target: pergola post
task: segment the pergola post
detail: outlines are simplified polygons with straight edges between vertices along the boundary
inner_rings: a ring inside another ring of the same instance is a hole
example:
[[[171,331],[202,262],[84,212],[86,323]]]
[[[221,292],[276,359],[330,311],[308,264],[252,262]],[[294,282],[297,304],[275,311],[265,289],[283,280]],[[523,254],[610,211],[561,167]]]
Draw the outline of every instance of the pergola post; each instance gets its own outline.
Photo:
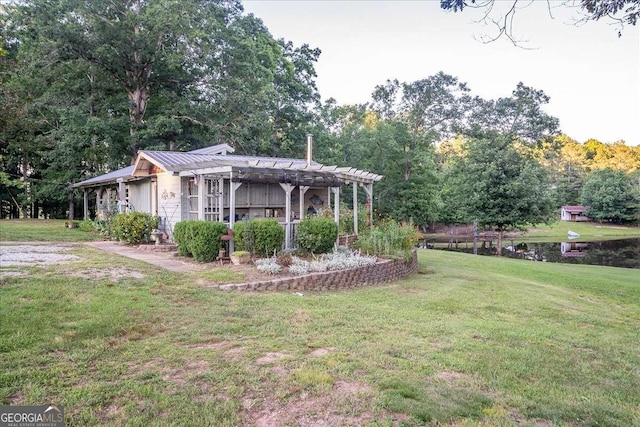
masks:
[[[233,174],[232,172],[230,175],[230,190],[229,199],[230,197],[229,206],[229,228],[233,229],[235,221],[235,214],[236,190],[243,184],[240,182],[232,182]],[[234,250],[234,244],[233,240],[229,240],[229,253],[231,254]]]
[[[286,194],[285,201],[285,249],[291,249],[291,193],[295,187],[293,185],[286,183],[280,183],[280,185]]]
[[[89,218],[88,198],[88,190],[89,189],[85,188],[83,190],[84,201],[83,206],[84,220],[88,220]]]
[[[357,191],[358,184],[354,181],[353,183],[352,181],[353,193],[353,225],[354,235],[358,235],[358,201],[358,189]]]
[[[205,192],[205,181],[203,175],[197,175],[193,178],[197,181],[195,182],[198,190],[198,220],[205,220],[205,199],[206,201]]]
[[[121,178],[117,180],[118,184],[118,211],[121,213],[125,212],[126,190],[125,181]]]
[[[366,203],[367,211],[367,225],[372,226],[373,210],[372,202],[373,198],[372,196],[373,192],[373,185],[374,184],[371,183],[364,185],[361,184],[367,196],[367,205]]]
[[[224,214],[223,216],[224,210],[224,177],[219,177],[218,182],[218,221],[220,222],[224,222]]]
[[[151,214],[157,216],[158,216],[158,189],[157,178],[153,177],[151,181],[151,192],[150,196],[151,200]]]
[[[339,199],[340,187],[331,187],[331,191],[333,192],[334,196],[334,220],[338,225],[339,223],[340,214],[339,207]]]
[[[299,189],[300,194],[299,195],[299,217],[301,221],[304,217],[305,212],[304,207],[304,198],[305,194],[308,190],[311,187],[307,186],[300,186]]]

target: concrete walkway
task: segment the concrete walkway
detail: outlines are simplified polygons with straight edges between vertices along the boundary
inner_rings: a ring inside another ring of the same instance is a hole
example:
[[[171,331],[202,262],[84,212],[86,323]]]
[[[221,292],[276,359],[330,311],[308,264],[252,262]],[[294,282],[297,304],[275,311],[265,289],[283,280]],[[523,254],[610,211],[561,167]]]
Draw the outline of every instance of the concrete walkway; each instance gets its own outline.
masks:
[[[104,251],[113,253],[144,262],[175,272],[187,272],[205,268],[201,265],[180,260],[173,256],[173,252],[162,252],[148,251],[139,249],[135,246],[126,245],[110,241],[95,241],[91,242],[85,242],[84,244]]]

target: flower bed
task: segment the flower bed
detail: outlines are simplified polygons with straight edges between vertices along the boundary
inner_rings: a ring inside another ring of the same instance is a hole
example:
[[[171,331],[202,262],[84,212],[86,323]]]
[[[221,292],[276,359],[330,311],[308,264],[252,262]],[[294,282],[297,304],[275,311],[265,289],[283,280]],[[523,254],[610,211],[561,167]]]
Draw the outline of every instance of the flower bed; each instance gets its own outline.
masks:
[[[317,272],[294,277],[279,278],[271,280],[249,283],[221,285],[219,288],[226,291],[302,291],[320,291],[355,288],[365,286],[370,286],[397,280],[403,277],[416,273],[418,268],[417,251],[413,249],[409,260],[401,259],[379,259],[375,264],[344,270]]]

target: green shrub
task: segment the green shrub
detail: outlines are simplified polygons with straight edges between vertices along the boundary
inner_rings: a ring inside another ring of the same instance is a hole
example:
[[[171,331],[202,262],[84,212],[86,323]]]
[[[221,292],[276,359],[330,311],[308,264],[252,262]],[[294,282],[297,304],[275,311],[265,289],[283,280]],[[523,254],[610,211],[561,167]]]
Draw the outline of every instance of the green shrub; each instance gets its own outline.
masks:
[[[242,250],[238,251],[235,251],[231,253],[232,256],[241,257],[248,256],[251,254],[247,251]]]
[[[173,232],[173,238],[174,242],[178,245],[178,256],[192,256],[191,252],[189,251],[189,247],[188,243],[191,239],[191,230],[188,225],[188,221],[180,222],[175,224]]]
[[[393,220],[387,220],[376,226],[365,229],[354,243],[354,248],[358,249],[366,253],[374,255],[398,255],[403,256],[412,249],[420,235],[418,231],[412,223],[398,223]]]
[[[236,250],[243,250],[254,254],[254,229],[253,225],[256,220],[242,220],[234,224],[234,246]]]
[[[227,233],[227,226],[218,222],[204,221],[200,220],[198,221],[186,221],[177,223],[174,228],[174,240],[178,246],[178,254],[182,256],[192,256],[197,262],[209,262],[214,261],[217,257],[222,244],[221,237]]]
[[[135,243],[145,243],[150,241],[150,234],[152,230],[158,227],[159,222],[159,218],[146,213],[136,211],[131,213],[118,213],[113,219],[111,225],[111,235],[120,241],[132,244]]]
[[[79,228],[81,231],[88,232],[92,232],[96,230],[95,225],[94,227],[94,222],[90,220],[84,220],[79,223]]]
[[[317,254],[330,252],[333,248],[338,236],[338,227],[333,219],[325,217],[311,217],[301,221],[298,225],[296,233],[296,241],[300,248],[304,251]]]
[[[254,253],[260,256],[269,256],[280,250],[284,242],[285,233],[283,227],[274,219],[250,220],[253,231],[253,237],[254,239],[253,246]],[[245,235],[247,232],[245,229]]]

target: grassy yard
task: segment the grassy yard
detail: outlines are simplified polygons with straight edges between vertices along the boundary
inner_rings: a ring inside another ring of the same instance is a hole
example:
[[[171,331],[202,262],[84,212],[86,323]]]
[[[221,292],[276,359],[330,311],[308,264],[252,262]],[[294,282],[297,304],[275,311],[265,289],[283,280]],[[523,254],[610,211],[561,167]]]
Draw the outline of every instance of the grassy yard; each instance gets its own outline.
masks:
[[[573,231],[579,233],[582,238],[607,239],[634,237],[640,236],[640,226],[629,227],[603,223],[591,222],[575,222],[560,221],[547,225],[541,225],[531,230],[523,235],[523,237],[541,239],[539,238],[549,239],[557,241],[567,238],[567,231]]]
[[[67,242],[87,241],[96,240],[100,238],[99,234],[82,231],[78,228],[70,229],[65,227],[65,220],[31,220],[0,220],[0,241],[44,241]]]
[[[640,281],[637,270],[589,266],[537,263],[436,251],[420,251],[420,275],[385,286],[333,293],[262,293],[254,294],[226,293],[197,285],[203,273],[184,275],[163,271],[146,264],[102,253],[79,244],[71,251],[82,259],[71,264],[23,268],[25,276],[3,278],[0,284],[0,404],[61,404],[65,409],[67,425],[209,425],[213,426],[260,425],[347,425],[556,426],[640,426]],[[234,280],[220,268],[207,275],[207,280]],[[118,276],[105,274],[117,267]]]
[[[636,226],[633,227],[610,224],[603,224],[592,222],[574,222],[558,221],[547,225],[542,224],[525,232],[517,232],[505,233],[504,243],[513,239],[519,242],[559,242],[567,239],[569,230],[581,235],[579,241],[589,241],[612,240],[618,239],[640,237],[640,227]],[[461,241],[472,241],[472,236],[456,235],[459,233],[454,229],[453,235],[447,234],[423,234],[428,241],[438,240],[434,244],[439,247],[443,246],[441,242],[457,238]]]

